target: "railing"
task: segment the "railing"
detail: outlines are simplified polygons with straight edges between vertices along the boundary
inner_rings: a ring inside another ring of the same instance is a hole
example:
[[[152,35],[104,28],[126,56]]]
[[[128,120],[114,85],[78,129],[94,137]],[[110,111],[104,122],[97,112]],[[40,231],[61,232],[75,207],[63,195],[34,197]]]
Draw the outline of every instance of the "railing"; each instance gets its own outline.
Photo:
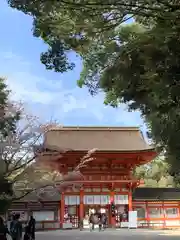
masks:
[[[144,218],[139,218],[138,221],[138,227],[143,228],[165,228],[163,229],[168,228],[180,228],[180,219],[179,217],[173,218],[169,218],[165,217],[167,218],[148,218],[150,219]]]
[[[36,221],[36,231],[50,230],[54,230],[58,229],[56,230],[60,229],[60,222],[58,221]],[[28,223],[24,221],[23,223],[22,221],[23,227],[24,229],[24,226]]]

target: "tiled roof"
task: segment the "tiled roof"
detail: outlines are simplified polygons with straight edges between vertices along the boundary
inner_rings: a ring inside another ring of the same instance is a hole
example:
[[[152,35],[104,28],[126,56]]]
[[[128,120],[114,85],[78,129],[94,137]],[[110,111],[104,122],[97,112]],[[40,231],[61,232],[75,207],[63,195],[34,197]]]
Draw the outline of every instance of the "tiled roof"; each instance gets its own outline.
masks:
[[[174,188],[138,188],[133,191],[133,200],[149,200],[153,201],[164,200],[180,200],[180,189]],[[30,201],[34,202],[39,201],[45,202],[46,200],[48,202],[52,201],[56,202],[60,201],[61,197],[59,192],[57,191],[56,193],[52,194],[52,192],[41,194],[40,195],[34,192],[30,194],[24,198],[18,201],[19,202],[26,202]]]
[[[136,200],[180,200],[180,189],[176,188],[138,188],[134,190],[133,195],[133,199]]]
[[[149,150],[154,149],[153,146],[149,146],[146,142],[139,128],[137,127],[57,127],[51,129],[47,132],[44,137],[45,141],[44,142],[44,146],[52,149],[56,148],[73,150],[78,151],[87,151],[95,148],[100,151],[138,151]]]

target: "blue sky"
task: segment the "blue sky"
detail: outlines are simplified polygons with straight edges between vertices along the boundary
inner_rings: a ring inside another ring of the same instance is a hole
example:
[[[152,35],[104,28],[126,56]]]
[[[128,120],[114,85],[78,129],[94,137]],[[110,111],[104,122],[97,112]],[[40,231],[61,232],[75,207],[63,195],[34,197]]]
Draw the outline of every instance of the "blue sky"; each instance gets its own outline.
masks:
[[[133,112],[129,113],[124,105],[120,106],[117,110],[103,105],[103,95],[98,95],[95,97],[90,96],[86,88],[81,89],[76,86],[76,81],[78,80],[82,65],[79,59],[72,53],[69,58],[76,63],[76,68],[72,71],[62,74],[46,70],[44,66],[40,62],[40,53],[48,48],[41,40],[33,37],[32,34],[32,20],[30,17],[23,14],[8,7],[5,0],[0,2],[0,25],[1,29],[0,48],[0,72],[1,76],[6,77],[8,85],[12,91],[12,98],[16,100],[20,100],[24,102],[27,111],[39,117],[41,121],[45,122],[51,120],[55,120],[63,125],[98,125],[103,126],[107,125],[118,126],[143,126],[143,122],[138,112]]]

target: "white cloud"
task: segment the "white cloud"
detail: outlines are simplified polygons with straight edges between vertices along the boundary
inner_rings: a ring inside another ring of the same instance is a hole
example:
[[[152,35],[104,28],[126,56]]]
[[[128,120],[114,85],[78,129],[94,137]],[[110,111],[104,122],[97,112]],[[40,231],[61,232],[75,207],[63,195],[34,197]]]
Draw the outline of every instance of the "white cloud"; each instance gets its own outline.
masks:
[[[0,68],[1,74],[7,77],[7,82],[12,92],[12,99],[21,100],[25,102],[28,108],[40,117],[47,120],[52,117],[59,120],[65,124],[66,118],[73,119],[77,114],[83,123],[83,118],[87,119],[83,124],[91,124],[93,118],[93,126],[95,121],[99,125],[107,124],[111,125],[139,125],[143,123],[138,113],[128,113],[124,106],[123,106],[117,110],[103,105],[103,95],[99,95],[95,97],[91,97],[88,93],[87,89],[81,89],[77,87],[72,88],[70,87],[64,86],[64,82],[61,80],[56,81],[48,76],[47,78],[43,76],[46,72],[35,74],[33,71],[33,63],[30,63],[19,56],[11,52],[5,52],[0,60]]]

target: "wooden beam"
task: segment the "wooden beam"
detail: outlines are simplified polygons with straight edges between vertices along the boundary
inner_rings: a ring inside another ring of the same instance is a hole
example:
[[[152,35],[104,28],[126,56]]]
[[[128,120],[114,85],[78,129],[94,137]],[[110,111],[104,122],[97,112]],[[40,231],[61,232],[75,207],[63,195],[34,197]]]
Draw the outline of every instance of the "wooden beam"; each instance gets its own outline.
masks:
[[[137,156],[132,157],[128,157],[128,155],[124,155],[124,158],[123,156],[115,158],[112,160],[112,164],[116,166],[117,165],[123,165],[126,167],[129,165],[133,166],[131,167],[133,168],[140,165],[147,163],[152,160],[152,158],[146,157],[141,157],[137,158]],[[71,155],[68,157],[69,156],[63,157],[59,157],[55,156],[49,157],[44,156],[46,157],[41,156],[41,159],[37,159],[40,161],[45,164],[49,164],[47,163],[53,164],[51,163],[60,164],[67,164],[65,165],[74,167],[77,166],[80,160],[80,157],[78,160],[76,155]],[[99,165],[99,168],[101,164],[107,165],[108,163],[108,156],[104,157],[96,156],[96,159],[88,163],[87,166],[88,167]]]
[[[124,176],[129,175],[129,172],[109,172],[111,171],[107,172],[109,171],[105,172],[87,172],[81,171],[82,175],[97,176],[95,175],[99,176],[106,175],[104,176],[109,175],[112,177],[115,176]]]
[[[148,158],[153,158],[158,154],[154,151],[152,150],[148,150],[146,151],[110,151],[98,151],[92,154],[92,157],[98,157],[102,159],[109,159],[109,158],[118,160],[121,159],[126,159],[131,158],[135,159],[137,156],[146,157],[144,158],[150,157]],[[70,151],[63,153],[64,154],[59,153],[60,158],[65,157],[69,159],[71,157],[78,159],[79,159],[87,153],[88,152],[80,151]],[[57,157],[58,153],[51,153],[53,154],[48,154],[51,155],[53,158],[53,155]]]
[[[135,179],[131,180],[132,179],[128,180],[76,180],[72,182],[72,181],[66,181],[66,183],[75,184],[78,183],[83,183],[81,184],[86,183],[92,184],[94,183],[98,184],[99,183],[113,183],[111,182],[116,183],[134,183],[138,181],[139,180],[133,180]],[[57,184],[58,186],[58,183]]]

